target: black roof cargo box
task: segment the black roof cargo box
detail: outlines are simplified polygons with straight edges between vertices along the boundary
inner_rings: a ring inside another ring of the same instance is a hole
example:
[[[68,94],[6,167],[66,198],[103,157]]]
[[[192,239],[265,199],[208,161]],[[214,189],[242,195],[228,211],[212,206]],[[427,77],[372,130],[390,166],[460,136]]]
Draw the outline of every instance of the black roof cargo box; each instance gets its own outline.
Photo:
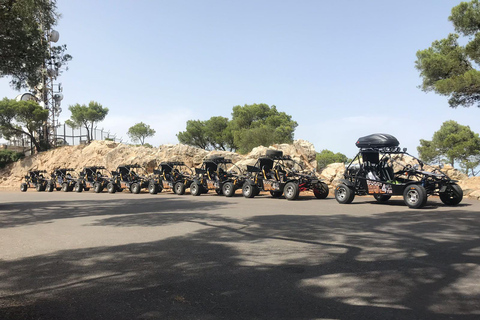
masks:
[[[396,147],[399,145],[399,141],[393,136],[388,134],[373,134],[366,136],[362,137],[357,140],[356,145],[359,148],[379,148],[392,147]]]

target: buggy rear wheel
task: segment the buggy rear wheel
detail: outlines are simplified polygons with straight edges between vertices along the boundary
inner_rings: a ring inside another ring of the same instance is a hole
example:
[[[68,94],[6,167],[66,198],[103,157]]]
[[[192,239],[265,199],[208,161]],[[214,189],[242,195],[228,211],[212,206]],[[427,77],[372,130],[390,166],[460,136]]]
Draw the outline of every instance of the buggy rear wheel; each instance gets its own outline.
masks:
[[[249,183],[245,183],[242,188],[242,193],[245,198],[253,198],[256,194],[256,189],[258,189],[257,186],[254,185]]]
[[[93,188],[95,193],[100,193],[102,190],[103,189],[101,184],[97,182],[95,183]]]
[[[83,187],[80,183],[76,183],[74,187],[75,192],[81,192],[83,191]]]
[[[227,197],[232,197],[234,195],[235,191],[234,184],[231,182],[229,181],[224,183],[222,188],[223,194],[224,195]]]
[[[52,183],[48,183],[46,187],[46,191],[49,192],[53,192],[54,188],[54,185]]]
[[[355,196],[354,192],[351,188],[346,185],[342,183],[343,184],[338,185],[335,190],[335,197],[337,201],[338,202],[342,204],[350,204],[353,200]]]
[[[69,190],[68,184],[65,182],[63,183],[62,184],[61,190],[64,192],[68,192]]]
[[[299,194],[299,188],[297,183],[293,182],[288,182],[285,186],[284,191],[284,195],[287,200],[295,200],[298,198]]]
[[[150,181],[148,187],[149,193],[152,194],[157,194],[158,192],[158,188],[154,181]]]
[[[377,202],[382,203],[384,203],[388,201],[391,197],[390,195],[379,194],[375,194],[374,197],[375,198]]]
[[[185,184],[182,182],[176,182],[174,186],[174,193],[176,193],[178,195],[183,195],[185,192]]]
[[[320,182],[319,185],[320,185],[319,187],[315,187],[313,188],[313,192],[316,198],[319,199],[326,199],[329,193],[329,189],[326,183]]]
[[[201,187],[198,183],[194,182],[190,185],[190,191],[191,195],[195,196],[199,196],[201,193]]]
[[[36,190],[39,192],[43,191],[45,190],[42,185],[43,184],[41,184],[37,182],[36,186]]]
[[[130,187],[130,189],[131,193],[138,194],[140,193],[140,184],[138,183],[132,183]]]
[[[427,195],[426,191],[424,187],[420,185],[410,185],[405,189],[403,194],[404,198],[404,202],[406,203],[409,208],[418,209],[423,207],[427,202]]]
[[[456,184],[452,184],[448,186],[446,191],[439,194],[439,196],[441,200],[445,205],[454,206],[458,204],[462,201],[463,197],[463,191],[460,186]]]
[[[22,183],[20,187],[20,191],[22,192],[26,192],[28,188],[28,185],[26,183]]]

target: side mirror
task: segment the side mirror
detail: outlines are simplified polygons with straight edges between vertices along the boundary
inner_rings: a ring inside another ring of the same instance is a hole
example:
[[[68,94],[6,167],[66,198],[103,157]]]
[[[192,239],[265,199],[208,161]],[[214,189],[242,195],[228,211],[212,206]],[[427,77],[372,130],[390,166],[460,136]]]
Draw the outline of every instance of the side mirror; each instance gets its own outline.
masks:
[[[407,148],[403,148],[403,152],[407,152]]]

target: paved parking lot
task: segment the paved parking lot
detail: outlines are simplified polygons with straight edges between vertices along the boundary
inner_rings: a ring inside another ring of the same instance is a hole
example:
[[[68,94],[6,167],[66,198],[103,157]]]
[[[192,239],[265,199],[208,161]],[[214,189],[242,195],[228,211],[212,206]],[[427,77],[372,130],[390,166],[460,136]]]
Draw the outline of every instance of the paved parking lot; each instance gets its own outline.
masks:
[[[456,207],[446,207],[435,197],[421,210],[407,209],[400,197],[387,204],[378,204],[370,197],[357,197],[351,205],[339,205],[331,195],[323,201],[306,196],[297,201],[273,199],[266,195],[249,200],[239,196],[227,198],[211,194],[197,197],[161,193],[157,195],[121,193],[114,194],[74,193],[40,193],[30,190],[26,193],[0,191],[0,319],[480,319],[480,202],[466,200]]]

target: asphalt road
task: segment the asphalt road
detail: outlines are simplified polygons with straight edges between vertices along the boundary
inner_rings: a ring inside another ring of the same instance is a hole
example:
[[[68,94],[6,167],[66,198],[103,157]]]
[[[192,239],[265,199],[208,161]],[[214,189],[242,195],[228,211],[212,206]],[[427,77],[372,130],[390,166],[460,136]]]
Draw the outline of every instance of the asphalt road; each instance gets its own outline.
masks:
[[[121,193],[111,194],[44,192],[30,190],[26,193],[0,191],[0,319],[383,319],[480,319],[480,202],[465,200],[457,207],[446,207],[436,198],[431,198],[423,210],[411,210],[398,197],[387,204],[378,204],[370,197],[357,197],[351,205],[339,205],[332,196],[324,200],[306,196],[295,202],[262,196],[247,200],[241,196],[227,198],[211,194],[197,197],[161,193],[157,195]]]

